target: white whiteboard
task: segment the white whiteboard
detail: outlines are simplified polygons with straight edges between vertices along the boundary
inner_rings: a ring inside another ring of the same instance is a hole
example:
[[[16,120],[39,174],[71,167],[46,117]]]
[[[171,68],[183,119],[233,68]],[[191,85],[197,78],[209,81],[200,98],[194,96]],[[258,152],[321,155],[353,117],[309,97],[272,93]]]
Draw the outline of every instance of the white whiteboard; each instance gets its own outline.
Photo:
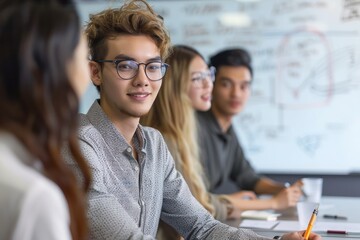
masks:
[[[249,50],[253,58],[254,80],[252,87],[252,95],[245,111],[235,118],[234,125],[248,158],[259,172],[274,173],[303,173],[346,174],[350,172],[360,172],[360,14],[360,0],[291,0],[235,1],[151,1],[157,12],[163,16],[172,38],[173,43],[187,44],[195,47],[207,57],[219,50],[230,47],[243,47]],[[107,7],[122,4],[86,3],[79,3],[79,9],[85,21],[89,12],[96,12]],[[89,95],[96,93],[93,88],[83,103],[83,112],[90,104]]]

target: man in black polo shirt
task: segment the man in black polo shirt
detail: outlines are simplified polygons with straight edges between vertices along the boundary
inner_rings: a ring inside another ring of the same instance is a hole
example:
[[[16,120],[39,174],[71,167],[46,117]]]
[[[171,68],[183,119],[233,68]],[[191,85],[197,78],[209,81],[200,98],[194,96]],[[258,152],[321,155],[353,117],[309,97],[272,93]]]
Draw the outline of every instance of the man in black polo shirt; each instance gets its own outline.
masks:
[[[270,194],[274,196],[269,199],[251,199],[247,201],[241,200],[237,202],[233,201],[234,197],[230,198],[232,203],[243,209],[283,209],[294,206],[301,196],[301,180],[290,186],[285,186],[268,178],[258,175],[246,159],[243,151],[232,126],[232,118],[243,109],[250,95],[250,88],[253,72],[252,74],[251,60],[250,55],[244,49],[230,49],[219,52],[210,59],[210,65],[216,67],[216,77],[213,91],[212,108],[207,112],[197,112],[200,131],[199,138],[201,149],[201,156],[209,185],[210,192],[219,193],[224,193],[222,189],[224,184],[230,181],[235,184],[237,190],[249,190],[259,194]],[[239,193],[233,193],[240,199],[242,195]]]

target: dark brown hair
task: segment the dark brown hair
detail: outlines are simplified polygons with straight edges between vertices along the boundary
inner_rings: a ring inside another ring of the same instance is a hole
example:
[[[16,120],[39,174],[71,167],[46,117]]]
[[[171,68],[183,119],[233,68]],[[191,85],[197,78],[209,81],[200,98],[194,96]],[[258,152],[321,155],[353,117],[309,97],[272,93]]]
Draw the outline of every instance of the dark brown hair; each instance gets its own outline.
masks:
[[[25,0],[23,4],[13,4],[1,10],[0,19],[0,49],[1,54],[0,63],[0,129],[14,134],[42,166],[44,175],[60,187],[67,201],[70,213],[70,228],[73,239],[87,239],[87,229],[85,197],[85,193],[90,181],[90,172],[85,160],[81,155],[77,137],[77,120],[79,101],[67,74],[67,65],[72,58],[75,50],[80,40],[80,30],[79,17],[73,6],[65,6],[53,1],[39,4]],[[75,160],[79,166],[85,180],[84,186],[80,189],[75,176],[62,157],[61,150],[64,144],[68,145]]]

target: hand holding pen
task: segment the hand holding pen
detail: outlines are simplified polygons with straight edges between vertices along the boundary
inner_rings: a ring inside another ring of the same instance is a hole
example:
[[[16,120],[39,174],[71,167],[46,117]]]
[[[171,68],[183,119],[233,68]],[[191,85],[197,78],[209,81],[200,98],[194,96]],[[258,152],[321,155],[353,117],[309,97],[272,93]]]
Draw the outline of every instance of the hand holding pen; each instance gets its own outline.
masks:
[[[321,238],[321,236],[317,234],[311,232],[312,228],[315,223],[318,212],[319,205],[318,203],[314,210],[310,219],[309,222],[308,226],[305,232],[301,231],[299,232],[289,233],[284,235],[279,239],[284,240],[320,240]]]
[[[303,235],[304,239],[307,240],[308,240],[312,229],[314,224],[315,224],[316,218],[317,217],[319,204],[317,204],[317,205],[313,212],[309,221],[308,226],[306,230]]]
[[[307,228],[305,232],[304,231],[300,231],[291,233],[284,234],[283,236],[275,236],[274,239],[289,240],[320,240],[322,239],[320,235],[316,234],[311,232],[313,226],[316,220],[316,217],[318,212],[319,204],[317,204],[313,212],[311,217]]]
[[[281,240],[304,240],[303,233],[303,231],[301,231],[297,232],[284,234],[285,235],[281,236]],[[310,233],[308,240],[320,240],[322,239],[320,235],[314,233]]]
[[[302,195],[301,190],[298,184],[296,183],[290,185],[290,183],[285,183],[283,189],[275,195],[274,195],[272,199],[274,203],[273,205],[273,209],[278,210],[285,209],[296,206],[297,203]]]
[[[305,192],[303,187],[304,185],[303,181],[300,179],[301,180],[297,180],[293,185],[298,187],[300,190],[302,195],[305,199],[309,197],[306,192]],[[286,184],[285,182],[285,186],[289,186],[291,185],[287,182]]]

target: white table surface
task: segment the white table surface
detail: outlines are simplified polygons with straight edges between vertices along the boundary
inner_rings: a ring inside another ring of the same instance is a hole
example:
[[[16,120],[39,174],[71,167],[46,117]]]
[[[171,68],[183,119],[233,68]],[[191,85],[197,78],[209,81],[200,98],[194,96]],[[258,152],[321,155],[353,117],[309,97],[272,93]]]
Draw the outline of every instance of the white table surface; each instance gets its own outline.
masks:
[[[350,197],[337,197],[323,196],[321,200],[317,221],[321,221],[338,222],[360,223],[360,198]],[[297,217],[296,208],[291,208],[284,211],[279,211],[282,215],[277,220],[291,220],[296,221]],[[318,233],[325,239],[360,239],[360,235],[332,235],[328,234],[321,232],[323,233]],[[262,235],[272,237],[276,235],[282,234],[284,232],[278,232],[271,230],[255,229],[253,230]],[[323,214],[346,216],[348,220],[333,219],[329,219],[323,218]],[[236,219],[224,222],[227,224],[236,227],[238,227],[242,219]]]

